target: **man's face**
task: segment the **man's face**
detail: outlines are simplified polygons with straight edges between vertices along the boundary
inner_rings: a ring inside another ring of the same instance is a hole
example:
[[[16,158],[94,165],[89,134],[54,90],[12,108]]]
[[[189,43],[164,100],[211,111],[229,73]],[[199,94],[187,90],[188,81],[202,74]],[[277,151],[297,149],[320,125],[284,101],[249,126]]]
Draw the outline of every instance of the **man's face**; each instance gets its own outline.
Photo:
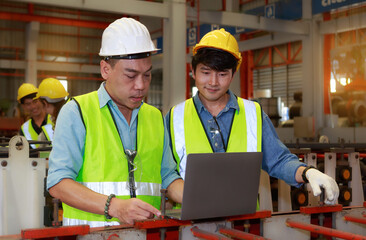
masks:
[[[199,95],[202,101],[206,101],[213,102],[221,100],[225,95],[229,88],[233,78],[232,69],[228,69],[220,72],[216,71],[201,63],[199,63],[196,68],[196,71],[192,71],[193,76],[200,95]]]
[[[148,58],[127,60],[128,59],[122,59],[117,61],[113,68],[110,64],[103,60],[101,62],[101,73],[104,79],[106,79],[106,89],[109,94],[113,100],[118,106],[119,108],[123,108],[127,110],[132,110],[139,107],[142,101],[147,94],[151,80],[151,74],[152,66],[151,59],[149,56]]]
[[[39,99],[36,99],[34,100],[30,98],[26,98],[23,103],[22,106],[25,112],[31,116],[32,118],[40,115],[41,113],[42,115],[43,107],[44,107],[42,103]]]

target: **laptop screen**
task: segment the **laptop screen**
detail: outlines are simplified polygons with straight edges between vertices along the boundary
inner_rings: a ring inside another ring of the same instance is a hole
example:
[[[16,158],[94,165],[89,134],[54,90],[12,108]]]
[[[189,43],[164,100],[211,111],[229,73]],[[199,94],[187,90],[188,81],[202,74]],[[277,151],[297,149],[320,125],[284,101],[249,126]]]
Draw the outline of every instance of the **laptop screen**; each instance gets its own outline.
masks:
[[[231,216],[254,213],[256,209],[260,176],[260,171],[262,159],[262,153],[258,152],[243,152],[239,153],[211,153],[189,154],[187,157],[187,162],[182,205],[181,220],[190,220]]]

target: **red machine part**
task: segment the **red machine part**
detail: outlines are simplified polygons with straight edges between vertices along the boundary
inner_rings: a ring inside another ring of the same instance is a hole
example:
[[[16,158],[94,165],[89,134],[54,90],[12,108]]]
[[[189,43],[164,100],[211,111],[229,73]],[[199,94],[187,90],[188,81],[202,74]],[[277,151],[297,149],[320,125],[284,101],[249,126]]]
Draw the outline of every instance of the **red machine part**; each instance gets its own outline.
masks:
[[[252,240],[268,240],[268,238],[263,238],[265,237],[255,235],[250,233],[245,232],[234,229],[231,229],[222,227],[222,228],[219,229],[219,232],[226,235],[230,237],[234,237],[235,239]]]
[[[90,226],[88,225],[80,225],[76,226],[69,226],[54,228],[48,228],[30,229],[26,229],[21,231],[21,238],[24,239],[31,239],[50,238],[55,237],[70,236],[85,235],[89,233],[90,231]]]
[[[324,213],[335,212],[339,212],[343,210],[343,209],[342,205],[338,204],[337,205],[327,206],[308,207],[302,207],[300,208],[300,212],[306,214],[313,214]]]
[[[363,236],[338,230],[330,228],[323,227],[318,225],[309,224],[300,222],[293,221],[288,219],[286,222],[287,226],[294,228],[297,228],[312,232],[329,236],[333,237],[337,237],[342,239],[355,240],[366,240],[366,236]]]
[[[231,238],[227,238],[227,237],[212,233],[202,230],[195,226],[196,227],[191,228],[191,229],[193,236],[194,236],[201,239],[214,240],[231,240]]]
[[[356,216],[345,215],[344,218],[344,220],[358,223],[365,224],[366,224],[366,217],[365,219],[366,215],[364,218],[354,217]]]

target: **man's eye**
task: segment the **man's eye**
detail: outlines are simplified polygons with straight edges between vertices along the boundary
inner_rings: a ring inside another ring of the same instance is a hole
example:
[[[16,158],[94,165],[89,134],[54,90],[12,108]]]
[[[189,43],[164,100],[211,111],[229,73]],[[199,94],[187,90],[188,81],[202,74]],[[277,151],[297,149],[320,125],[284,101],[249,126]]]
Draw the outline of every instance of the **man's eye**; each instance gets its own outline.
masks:
[[[126,78],[133,79],[135,78],[135,75],[125,75],[128,77]]]

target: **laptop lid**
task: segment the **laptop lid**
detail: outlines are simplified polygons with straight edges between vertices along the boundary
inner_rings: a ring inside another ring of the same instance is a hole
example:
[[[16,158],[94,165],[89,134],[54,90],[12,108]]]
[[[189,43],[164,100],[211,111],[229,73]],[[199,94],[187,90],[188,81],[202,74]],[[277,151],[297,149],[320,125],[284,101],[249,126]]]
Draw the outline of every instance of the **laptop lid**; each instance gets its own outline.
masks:
[[[189,154],[187,157],[187,162],[182,205],[180,220],[191,220],[231,216],[254,213],[256,209],[262,157],[262,153],[258,152],[244,152],[240,153],[209,153]]]

